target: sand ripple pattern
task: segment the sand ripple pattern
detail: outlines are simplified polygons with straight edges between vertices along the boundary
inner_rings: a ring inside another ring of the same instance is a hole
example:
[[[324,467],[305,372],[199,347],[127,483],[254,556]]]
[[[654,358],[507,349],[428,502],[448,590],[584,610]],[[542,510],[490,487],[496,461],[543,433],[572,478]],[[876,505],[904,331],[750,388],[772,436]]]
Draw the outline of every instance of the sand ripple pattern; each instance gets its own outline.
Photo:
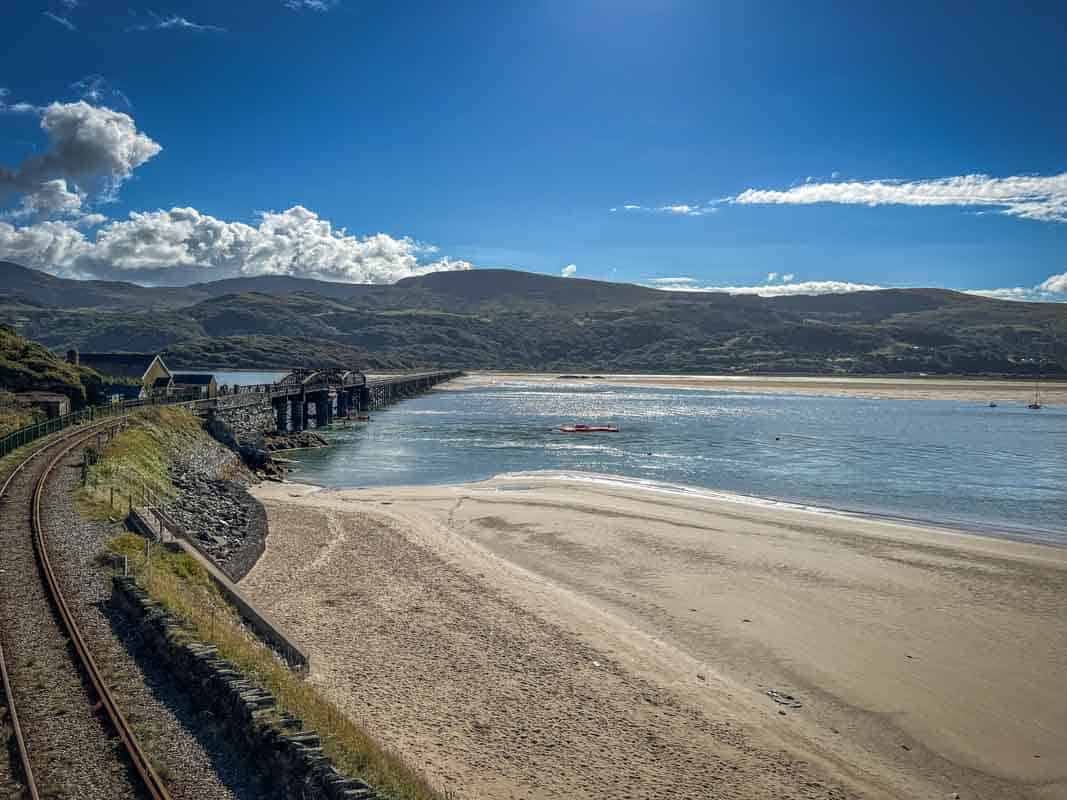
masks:
[[[628,673],[607,654],[514,603],[477,574],[467,574],[409,538],[398,522],[372,513],[344,513],[268,503],[271,531],[266,554],[241,584],[312,649],[312,681],[330,693],[347,713],[404,754],[442,786],[464,797],[484,800],[520,798],[844,798],[845,793],[812,777],[804,766],[784,754],[758,749],[737,727],[686,707],[668,692]]]

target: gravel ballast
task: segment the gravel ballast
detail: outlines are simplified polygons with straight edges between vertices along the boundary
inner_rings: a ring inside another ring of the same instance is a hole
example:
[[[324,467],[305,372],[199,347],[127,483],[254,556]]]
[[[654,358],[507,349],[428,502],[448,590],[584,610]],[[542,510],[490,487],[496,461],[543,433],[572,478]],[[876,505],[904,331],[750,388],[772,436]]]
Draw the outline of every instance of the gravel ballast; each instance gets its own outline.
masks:
[[[249,800],[272,797],[268,787],[258,785],[256,766],[241,752],[235,752],[217,721],[187,701],[163,664],[155,663],[125,618],[109,607],[111,569],[100,562],[106,540],[122,530],[105,523],[83,521],[75,510],[71,492],[77,486],[79,457],[75,456],[64,466],[49,486],[44,514],[53,561],[73,611],[100,668],[108,678],[119,703],[175,800]]]

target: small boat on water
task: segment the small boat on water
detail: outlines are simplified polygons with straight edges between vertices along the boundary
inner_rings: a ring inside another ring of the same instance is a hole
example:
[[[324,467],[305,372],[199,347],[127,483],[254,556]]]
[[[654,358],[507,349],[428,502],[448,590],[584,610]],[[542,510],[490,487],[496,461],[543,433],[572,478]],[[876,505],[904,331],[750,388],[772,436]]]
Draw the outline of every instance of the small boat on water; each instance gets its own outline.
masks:
[[[997,403],[994,401],[990,401],[988,405],[991,408],[995,408],[997,407]]]
[[[611,433],[618,432],[620,428],[613,426],[601,426],[603,425],[594,426],[583,424],[575,424],[573,425],[565,425],[558,428],[558,432],[569,433],[588,433],[607,432]]]
[[[1033,400],[1027,407],[1032,410],[1038,410],[1042,408],[1040,392],[1040,377],[1035,381],[1034,396]]]

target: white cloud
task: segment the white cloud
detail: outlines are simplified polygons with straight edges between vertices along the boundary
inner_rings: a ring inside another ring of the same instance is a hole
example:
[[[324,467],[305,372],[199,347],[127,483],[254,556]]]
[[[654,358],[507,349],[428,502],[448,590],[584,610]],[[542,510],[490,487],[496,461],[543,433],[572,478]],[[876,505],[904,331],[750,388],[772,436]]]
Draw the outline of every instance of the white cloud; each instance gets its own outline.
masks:
[[[150,11],[151,22],[130,26],[127,31],[181,30],[196,32],[207,32],[222,33],[226,30],[222,27],[206,24],[200,24],[178,15],[160,16]]]
[[[771,283],[777,281],[778,277],[778,273],[772,271],[767,274],[765,281]]]
[[[20,102],[10,105],[7,104],[0,98],[0,112],[15,113],[27,113],[38,114],[42,113],[44,109],[26,102]],[[0,167],[0,177],[4,172]]]
[[[1051,276],[1041,283],[1038,287],[1041,291],[1052,293],[1062,293],[1067,294],[1067,272],[1060,274]]]
[[[690,284],[694,284],[698,281],[689,277],[664,277],[651,279],[647,282],[656,286],[662,285],[671,286]]]
[[[323,12],[327,11],[339,5],[339,0],[284,0],[284,6],[292,10],[309,10]]]
[[[43,222],[28,226],[16,227],[0,221],[0,259],[12,261],[25,266],[52,271],[53,265],[71,264],[86,252],[88,245],[83,234],[68,222]]]
[[[19,219],[34,217],[43,218],[53,216],[71,217],[81,215],[84,195],[76,191],[71,191],[64,179],[59,178],[42,182],[36,189],[23,195],[19,208],[1,216]]]
[[[76,26],[67,18],[58,15],[48,11],[45,11],[41,14],[71,31],[76,30]]]
[[[111,86],[103,76],[98,74],[92,74],[72,83],[70,88],[77,92],[80,98],[96,106],[110,103],[117,100],[119,104],[128,109],[132,108],[132,104],[123,92]]]
[[[855,204],[873,206],[891,205],[999,208],[1002,214],[1039,221],[1067,223],[1067,172],[1056,175],[1044,176],[1012,176],[999,178],[978,174],[912,181],[885,180],[807,183],[784,190],[767,190],[747,189],[732,199],[738,204]]]
[[[391,283],[402,278],[438,271],[471,269],[469,262],[443,258],[427,263],[418,258],[426,246],[407,238],[397,239],[383,233],[361,238],[333,228],[331,223],[299,205],[285,211],[262,213],[258,226],[220,220],[190,208],[129,214],[128,219],[111,222],[98,229],[94,238],[86,237],[73,223],[52,221],[19,227],[0,222],[0,258],[66,276],[125,277],[142,278],[176,273],[205,280],[232,275],[292,275],[355,283]],[[96,215],[82,219],[82,223],[97,224],[103,221]]]
[[[846,281],[825,280],[823,281],[812,281],[784,284],[764,284],[752,286],[671,287],[676,290],[720,292],[736,295],[755,295],[767,297],[803,295],[841,294],[862,291],[871,291],[887,288],[879,285],[858,283]]]
[[[72,103],[53,103],[42,109],[36,109],[41,115],[40,126],[49,138],[49,147],[41,154],[28,157],[15,169],[0,168],[0,197],[13,193],[32,195],[40,193],[47,182],[61,179],[78,185],[99,181],[105,197],[112,196],[133,171],[161,151],[161,145],[137,130],[132,118],[126,114],[79,101]]]
[[[658,206],[644,206],[637,204],[625,204],[620,207],[625,211],[636,211],[667,214],[679,216],[702,216],[706,214],[716,213],[718,210],[714,204],[697,205],[682,203],[670,203]],[[614,207],[609,210],[613,212],[618,211],[618,207]]]
[[[766,297],[801,295],[839,294],[861,291],[870,291],[888,288],[881,285],[831,280],[794,282],[796,276],[791,273],[781,276],[781,282],[774,282],[769,273],[765,284],[749,286],[720,286],[704,285],[690,277],[659,278],[648,281],[649,287],[668,291],[717,292],[739,295],[756,295]],[[1067,273],[1051,276],[1043,282],[1033,287],[1017,287],[986,289],[963,289],[964,293],[977,295],[994,299],[1037,302],[1067,302]]]
[[[561,269],[561,275],[564,277],[572,277],[576,274],[577,270],[577,266],[574,264],[569,264]]]

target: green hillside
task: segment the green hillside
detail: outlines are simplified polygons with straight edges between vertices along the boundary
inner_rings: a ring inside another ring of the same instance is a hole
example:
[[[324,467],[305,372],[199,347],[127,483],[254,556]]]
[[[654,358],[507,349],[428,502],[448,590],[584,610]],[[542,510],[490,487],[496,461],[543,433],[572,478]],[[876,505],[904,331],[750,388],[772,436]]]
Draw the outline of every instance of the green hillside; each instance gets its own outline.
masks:
[[[16,325],[20,333],[59,351],[72,345],[84,350],[164,350],[182,366],[285,366],[326,361],[373,367],[431,365],[468,368],[754,373],[865,374],[1020,374],[1064,372],[1067,361],[1067,304],[1006,302],[940,289],[883,290],[836,295],[767,298],[696,292],[665,292],[633,285],[560,278],[506,270],[434,273],[388,285],[350,285],[280,277],[231,279],[182,289],[133,287],[128,308],[50,306],[45,295],[24,296],[32,280],[20,277],[21,295],[0,295],[0,319]],[[47,291],[69,297],[71,281],[50,278]],[[163,298],[154,308],[137,308],[149,291]],[[172,305],[180,298],[201,298],[180,307]],[[32,271],[0,264],[1,271]],[[119,290],[108,283],[109,303]]]

